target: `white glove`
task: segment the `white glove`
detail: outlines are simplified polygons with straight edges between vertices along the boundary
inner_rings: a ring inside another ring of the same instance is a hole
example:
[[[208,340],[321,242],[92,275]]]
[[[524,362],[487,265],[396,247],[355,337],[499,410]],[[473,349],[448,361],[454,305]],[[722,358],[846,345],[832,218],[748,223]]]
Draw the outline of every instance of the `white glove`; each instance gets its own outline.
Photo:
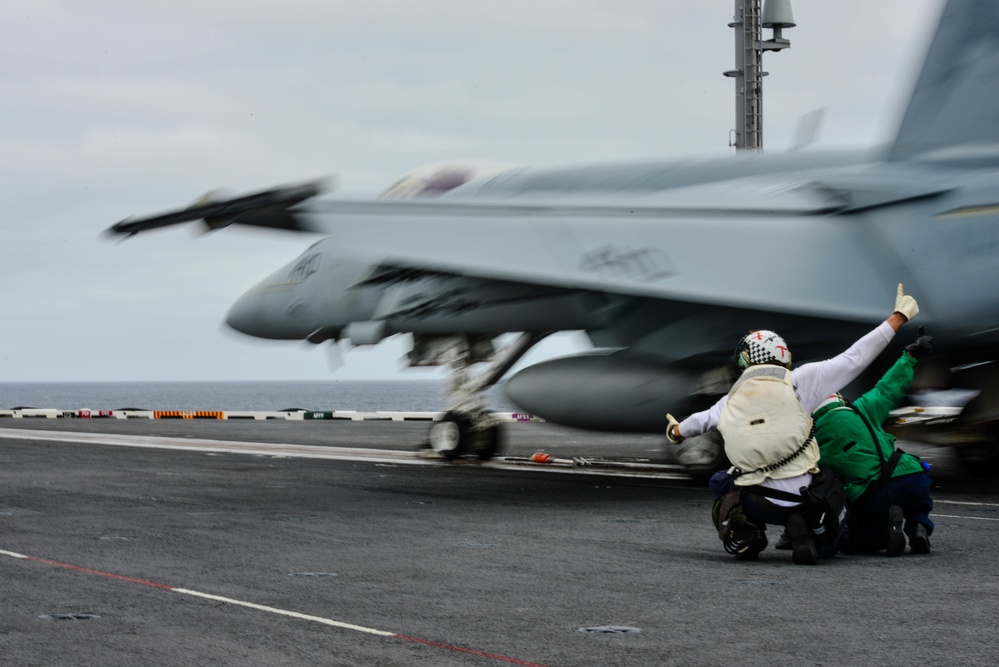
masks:
[[[667,414],[668,423],[666,431],[666,435],[667,439],[670,443],[675,445],[678,444],[685,439],[681,436],[678,438],[674,437],[673,432],[673,427],[678,426],[679,422],[670,414]]]
[[[894,310],[907,318],[907,320],[912,320],[919,312],[918,304],[914,298],[908,295],[904,294],[903,287],[903,283],[898,283],[897,294]]]

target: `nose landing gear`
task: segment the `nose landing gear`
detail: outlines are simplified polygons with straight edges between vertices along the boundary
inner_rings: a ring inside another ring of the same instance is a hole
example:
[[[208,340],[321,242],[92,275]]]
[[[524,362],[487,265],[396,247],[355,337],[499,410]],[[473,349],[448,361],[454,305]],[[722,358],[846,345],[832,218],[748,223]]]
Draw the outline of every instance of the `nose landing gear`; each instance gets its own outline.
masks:
[[[448,411],[442,418],[431,426],[429,436],[429,444],[431,449],[447,460],[453,460],[464,455],[472,455],[482,460],[489,460],[501,451],[502,428],[498,421],[488,413],[464,414],[454,411]]]
[[[472,456],[488,461],[503,450],[503,428],[499,421],[487,411],[483,395],[486,390],[497,382],[531,347],[552,332],[534,333],[524,332],[498,352],[493,352],[490,344],[488,353],[483,354],[480,340],[474,346],[466,336],[454,336],[444,342],[450,370],[446,392],[449,402],[449,409],[440,419],[432,424],[428,438],[429,449],[447,460],[454,460],[463,456]],[[470,366],[483,361],[492,363],[483,373],[473,376]],[[427,350],[428,346],[424,340],[419,348]]]

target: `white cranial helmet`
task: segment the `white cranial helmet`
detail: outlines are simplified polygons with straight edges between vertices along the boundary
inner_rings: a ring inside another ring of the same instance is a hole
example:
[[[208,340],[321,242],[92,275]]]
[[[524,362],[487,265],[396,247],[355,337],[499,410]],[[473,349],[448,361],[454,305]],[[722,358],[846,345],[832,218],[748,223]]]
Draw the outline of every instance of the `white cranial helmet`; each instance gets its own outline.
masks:
[[[767,330],[758,330],[750,333],[742,339],[736,349],[735,360],[738,366],[743,369],[751,365],[775,362],[789,368],[791,364],[791,354],[785,341],[775,332]]]

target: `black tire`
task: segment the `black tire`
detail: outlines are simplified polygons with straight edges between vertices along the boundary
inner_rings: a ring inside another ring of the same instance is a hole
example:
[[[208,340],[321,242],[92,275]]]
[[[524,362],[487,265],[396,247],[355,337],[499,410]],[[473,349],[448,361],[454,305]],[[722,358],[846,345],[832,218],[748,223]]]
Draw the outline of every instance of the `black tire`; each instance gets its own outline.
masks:
[[[474,453],[481,461],[489,460],[501,452],[505,443],[504,432],[501,426],[495,425],[474,433],[476,441],[472,447]]]
[[[467,447],[468,437],[468,421],[457,413],[448,411],[441,420],[431,425],[428,440],[431,448],[447,460],[453,460],[461,456]]]

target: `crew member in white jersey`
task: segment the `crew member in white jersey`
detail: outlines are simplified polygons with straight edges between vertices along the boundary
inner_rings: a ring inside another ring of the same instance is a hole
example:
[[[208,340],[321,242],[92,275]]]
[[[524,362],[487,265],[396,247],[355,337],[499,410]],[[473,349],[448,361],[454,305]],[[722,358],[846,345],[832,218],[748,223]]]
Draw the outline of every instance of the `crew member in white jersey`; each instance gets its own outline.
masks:
[[[712,477],[712,487],[719,498],[729,496],[728,506],[720,508],[716,502],[715,521],[725,542],[725,524],[733,506],[736,510],[725,548],[742,559],[755,559],[766,545],[765,527],[768,522],[785,526],[792,542],[794,563],[815,564],[817,552],[813,534],[823,530],[815,521],[835,518],[808,516],[813,513],[823,514],[818,504],[805,503],[809,494],[801,495],[806,488],[820,494],[833,481],[818,477],[819,450],[814,437],[811,414],[827,397],[848,385],[883,351],[900,327],[918,314],[918,303],[898,285],[894,311],[885,321],[836,357],[791,369],[791,352],[782,338],[772,331],[754,331],[742,339],[736,351],[736,362],[744,371],[731,390],[707,410],[692,414],[680,422],[668,414],[667,439],[674,444],[717,427],[725,441],[725,453],[734,467]],[[827,544],[825,556],[835,553],[835,540]]]

